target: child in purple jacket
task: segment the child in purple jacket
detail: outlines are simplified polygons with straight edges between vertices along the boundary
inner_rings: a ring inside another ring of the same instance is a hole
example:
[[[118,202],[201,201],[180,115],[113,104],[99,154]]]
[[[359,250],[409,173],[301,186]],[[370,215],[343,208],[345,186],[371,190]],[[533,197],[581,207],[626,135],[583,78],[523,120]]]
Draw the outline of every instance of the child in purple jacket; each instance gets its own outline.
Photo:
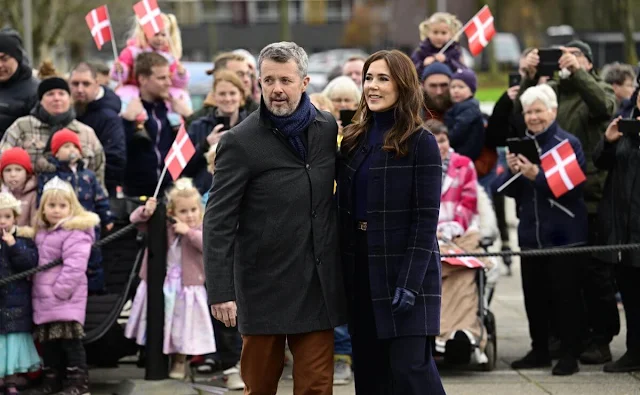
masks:
[[[421,76],[425,67],[436,61],[443,63],[450,67],[453,74],[460,69],[467,69],[463,62],[461,48],[457,38],[441,55],[439,52],[462,28],[462,24],[455,15],[444,12],[436,12],[419,25],[421,43],[414,51],[411,57],[416,67],[418,76]]]
[[[84,394],[89,392],[86,356],[82,340],[85,335],[83,327],[85,319],[88,289],[86,272],[92,244],[96,241],[94,228],[100,223],[98,215],[87,211],[81,206],[71,185],[56,176],[44,185],[40,205],[36,217],[36,244],[39,255],[38,267],[57,259],[62,259],[62,264],[34,275],[32,288],[33,310],[33,321],[36,326],[35,337],[41,343],[44,368],[44,378],[42,386],[29,393],[38,394],[50,394],[63,390],[62,377],[66,375],[64,393]]]

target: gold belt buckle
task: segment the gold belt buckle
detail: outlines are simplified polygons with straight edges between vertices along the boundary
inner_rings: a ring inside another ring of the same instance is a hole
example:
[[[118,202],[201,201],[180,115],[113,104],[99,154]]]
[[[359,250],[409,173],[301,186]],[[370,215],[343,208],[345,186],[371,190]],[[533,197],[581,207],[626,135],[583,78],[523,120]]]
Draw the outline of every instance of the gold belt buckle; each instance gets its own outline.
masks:
[[[367,222],[365,221],[358,221],[357,224],[357,229],[362,231],[366,231],[367,229]]]

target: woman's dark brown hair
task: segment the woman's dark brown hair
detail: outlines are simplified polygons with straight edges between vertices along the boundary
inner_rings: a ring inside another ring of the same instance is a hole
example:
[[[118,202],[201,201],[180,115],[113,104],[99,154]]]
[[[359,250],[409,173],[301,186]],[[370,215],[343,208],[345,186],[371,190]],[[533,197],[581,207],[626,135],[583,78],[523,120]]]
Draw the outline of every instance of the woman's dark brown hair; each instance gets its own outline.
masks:
[[[378,60],[384,60],[390,69],[391,79],[395,84],[398,94],[398,100],[394,107],[395,123],[391,130],[386,134],[383,147],[385,151],[394,152],[398,157],[407,156],[409,139],[415,133],[421,130],[423,122],[420,115],[421,109],[424,105],[423,94],[414,64],[408,56],[397,50],[383,50],[375,53],[366,60],[363,69],[363,75],[366,83],[366,75],[371,64]],[[373,112],[369,110],[366,101],[366,92],[363,92],[356,114],[353,118],[354,122],[345,128],[341,146],[350,151],[355,148],[360,140],[373,125]]]

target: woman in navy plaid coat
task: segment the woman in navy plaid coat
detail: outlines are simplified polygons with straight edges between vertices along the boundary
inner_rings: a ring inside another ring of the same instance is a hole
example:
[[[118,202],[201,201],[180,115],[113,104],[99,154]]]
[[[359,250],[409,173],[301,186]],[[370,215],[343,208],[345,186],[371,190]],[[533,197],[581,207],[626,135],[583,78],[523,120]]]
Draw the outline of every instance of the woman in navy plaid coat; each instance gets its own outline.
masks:
[[[445,394],[432,355],[432,337],[439,334],[441,295],[440,261],[436,236],[442,176],[440,155],[434,136],[422,127],[420,116],[423,100],[418,78],[411,60],[400,51],[377,51],[364,64],[363,95],[355,119],[359,120],[345,129],[340,155],[337,191],[340,221],[341,247],[349,305],[355,375],[356,394]]]

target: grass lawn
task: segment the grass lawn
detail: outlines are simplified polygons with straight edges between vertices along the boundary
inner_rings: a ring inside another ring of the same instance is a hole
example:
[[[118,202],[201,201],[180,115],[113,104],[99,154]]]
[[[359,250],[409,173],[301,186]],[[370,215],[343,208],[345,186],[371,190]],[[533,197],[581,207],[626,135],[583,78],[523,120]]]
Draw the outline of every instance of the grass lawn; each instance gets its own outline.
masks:
[[[487,88],[480,88],[476,91],[475,98],[480,102],[496,102],[504,92],[507,89],[503,87],[489,87]]]

